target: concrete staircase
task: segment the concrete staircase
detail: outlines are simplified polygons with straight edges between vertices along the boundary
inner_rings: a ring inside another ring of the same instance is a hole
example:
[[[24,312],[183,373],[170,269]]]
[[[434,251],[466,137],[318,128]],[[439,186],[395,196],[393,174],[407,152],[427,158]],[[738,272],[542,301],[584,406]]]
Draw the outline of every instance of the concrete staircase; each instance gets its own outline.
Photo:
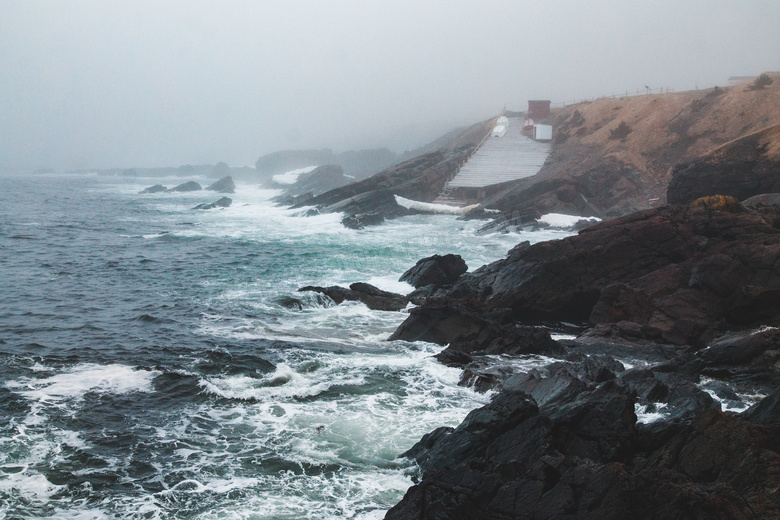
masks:
[[[453,179],[448,182],[440,198],[446,199],[454,188],[478,188],[532,176],[538,173],[550,152],[550,144],[535,141],[521,134],[523,121],[519,118],[510,118],[506,134],[502,137],[487,137],[465,165],[464,164]]]

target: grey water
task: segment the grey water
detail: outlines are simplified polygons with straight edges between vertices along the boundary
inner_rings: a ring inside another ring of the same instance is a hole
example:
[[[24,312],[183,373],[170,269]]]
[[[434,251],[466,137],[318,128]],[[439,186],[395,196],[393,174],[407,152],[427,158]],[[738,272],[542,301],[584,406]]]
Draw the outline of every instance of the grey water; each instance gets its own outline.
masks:
[[[405,313],[373,311],[356,302],[337,306],[322,296],[297,292],[297,287],[366,281],[387,290],[410,291],[397,277],[422,257],[453,252],[463,256],[472,270],[503,255],[521,240],[541,241],[567,235],[561,231],[476,236],[480,223],[459,221],[453,216],[412,216],[359,232],[342,227],[339,215],[303,216],[269,202],[279,192],[239,184],[231,208],[193,212],[193,206],[220,198],[212,192],[137,194],[161,179],[113,178],[90,175],[0,176],[0,518],[136,519],[211,518],[264,519],[381,518],[414,481],[415,465],[397,457],[434,427],[457,424],[471,410],[489,399],[457,384],[461,373],[430,358],[441,346],[385,340],[405,317]],[[170,187],[183,179],[162,179]]]

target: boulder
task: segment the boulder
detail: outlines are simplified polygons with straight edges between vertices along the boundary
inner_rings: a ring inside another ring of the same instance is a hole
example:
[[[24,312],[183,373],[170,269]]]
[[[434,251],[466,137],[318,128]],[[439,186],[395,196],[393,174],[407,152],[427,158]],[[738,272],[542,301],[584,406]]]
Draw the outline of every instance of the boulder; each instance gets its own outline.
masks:
[[[227,197],[223,197],[218,200],[210,204],[202,203],[191,209],[198,210],[207,210],[219,208],[225,208],[229,207],[232,203],[232,199]]]
[[[201,185],[194,181],[189,181],[167,190],[169,192],[187,192],[203,190],[202,189]]]
[[[206,190],[215,191],[221,193],[235,193],[235,184],[231,176],[226,176],[221,178],[217,181],[207,187]]]
[[[167,191],[166,187],[160,184],[159,184],[152,186],[145,189],[140,192],[140,194],[151,194],[163,192]]]
[[[460,255],[453,254],[439,255],[437,254],[418,261],[415,266],[403,273],[399,280],[408,283],[416,288],[418,288],[429,285],[449,285],[455,282],[461,274],[465,273],[468,269],[467,265]]]

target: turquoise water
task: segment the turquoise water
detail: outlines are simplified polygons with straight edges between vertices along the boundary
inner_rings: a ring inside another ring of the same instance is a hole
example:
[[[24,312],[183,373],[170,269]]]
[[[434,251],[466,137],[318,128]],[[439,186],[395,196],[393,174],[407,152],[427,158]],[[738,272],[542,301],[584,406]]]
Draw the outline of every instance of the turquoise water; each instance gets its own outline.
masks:
[[[318,295],[297,293],[297,287],[366,281],[387,290],[410,291],[397,277],[422,257],[453,252],[463,255],[471,269],[499,258],[521,239],[536,241],[562,237],[562,231],[475,236],[480,222],[461,222],[450,216],[414,216],[357,232],[342,227],[339,214],[304,217],[268,202],[277,192],[239,184],[231,208],[196,213],[191,207],[220,198],[212,192],[142,195],[137,192],[161,179],[123,179],[86,176],[0,177],[0,405],[0,514],[8,518],[141,519],[208,518],[381,518],[412,483],[413,465],[396,457],[434,427],[455,424],[488,398],[457,385],[461,373],[430,358],[442,348],[431,344],[385,341],[406,314],[370,310],[355,302],[336,306]],[[286,295],[302,299],[303,309],[288,309],[279,303]],[[182,179],[164,179],[163,184],[177,185]]]

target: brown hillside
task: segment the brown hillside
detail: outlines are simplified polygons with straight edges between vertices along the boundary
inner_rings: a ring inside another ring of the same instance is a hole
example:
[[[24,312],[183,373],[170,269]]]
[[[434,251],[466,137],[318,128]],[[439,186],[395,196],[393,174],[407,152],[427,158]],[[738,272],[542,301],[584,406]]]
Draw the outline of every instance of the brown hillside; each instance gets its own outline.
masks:
[[[664,203],[673,166],[690,161],[723,144],[771,125],[780,123],[780,80],[763,89],[749,90],[749,83],[723,88],[621,98],[602,98],[553,110],[548,122],[554,126],[553,152],[538,176],[508,185],[501,191],[488,198],[487,203],[503,210],[527,213],[556,211],[581,214],[598,212],[603,216],[617,216]]]

